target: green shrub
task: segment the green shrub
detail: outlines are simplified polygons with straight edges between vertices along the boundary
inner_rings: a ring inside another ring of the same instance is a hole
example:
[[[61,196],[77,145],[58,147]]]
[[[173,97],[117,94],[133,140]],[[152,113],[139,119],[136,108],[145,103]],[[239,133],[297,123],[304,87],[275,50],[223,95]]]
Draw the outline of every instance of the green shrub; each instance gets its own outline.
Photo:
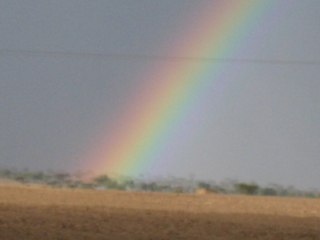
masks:
[[[253,195],[257,193],[259,189],[259,186],[255,184],[237,183],[239,184],[235,184],[235,187],[240,193],[249,195]]]
[[[210,189],[211,187],[209,183],[203,182],[201,180],[198,184],[198,186],[199,188]]]
[[[275,189],[268,187],[267,188],[263,188],[261,191],[261,195],[270,196],[275,196],[277,195],[277,191]]]

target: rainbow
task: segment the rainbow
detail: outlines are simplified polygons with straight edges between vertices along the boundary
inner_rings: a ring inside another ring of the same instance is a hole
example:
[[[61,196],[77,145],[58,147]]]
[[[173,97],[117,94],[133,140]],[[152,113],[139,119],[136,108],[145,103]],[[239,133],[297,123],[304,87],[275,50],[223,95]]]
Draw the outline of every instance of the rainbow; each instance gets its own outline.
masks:
[[[197,121],[205,116],[197,110],[202,103],[204,97],[210,88],[210,93],[218,96],[227,85],[228,63],[223,62],[194,61],[192,57],[222,59],[248,46],[248,40],[257,25],[257,21],[271,9],[274,1],[268,0],[223,0],[219,1],[206,1],[203,7],[203,12],[198,13],[196,18],[188,28],[185,35],[177,37],[177,44],[168,48],[168,56],[191,57],[173,60],[168,64],[163,64],[150,72],[145,78],[150,80],[141,90],[126,108],[121,119],[118,119],[114,126],[106,132],[86,156],[82,169],[92,171],[95,175],[109,173],[125,175],[132,175],[150,170],[156,161],[161,161],[161,156],[165,156],[166,146],[177,141],[183,142],[192,137],[192,132],[196,130]]]

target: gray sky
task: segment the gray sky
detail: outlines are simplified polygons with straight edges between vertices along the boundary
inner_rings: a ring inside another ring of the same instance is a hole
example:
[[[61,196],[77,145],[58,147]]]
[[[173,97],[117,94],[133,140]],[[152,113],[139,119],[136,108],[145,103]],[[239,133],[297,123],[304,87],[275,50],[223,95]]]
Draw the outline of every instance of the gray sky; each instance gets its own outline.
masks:
[[[182,0],[99,0],[95,1],[73,0],[66,1],[18,0],[0,2],[0,167],[11,167],[35,169],[61,169],[74,170],[84,160],[80,157],[93,146],[101,130],[110,128],[113,122],[121,118],[125,107],[146,83],[143,77],[160,63],[153,60],[109,56],[114,55],[146,55],[163,56],[164,51],[174,45],[208,1]],[[159,160],[156,164],[164,167],[148,174],[184,176],[195,174],[197,178],[220,180],[227,178],[234,178],[243,181],[255,181],[262,184],[271,182],[303,188],[320,187],[319,177],[320,161],[320,93],[320,64],[244,63],[229,62],[228,66],[232,71],[232,83],[216,104],[208,99],[201,125],[195,128],[191,139],[177,149],[174,159]],[[320,1],[284,1],[279,0],[260,22],[239,51],[235,54],[225,58],[313,62],[320,62]],[[82,56],[69,54],[44,54],[49,51],[56,52],[89,53],[110,55],[103,58],[93,55]],[[24,50],[13,53],[5,50]],[[164,65],[171,63],[162,61]]]

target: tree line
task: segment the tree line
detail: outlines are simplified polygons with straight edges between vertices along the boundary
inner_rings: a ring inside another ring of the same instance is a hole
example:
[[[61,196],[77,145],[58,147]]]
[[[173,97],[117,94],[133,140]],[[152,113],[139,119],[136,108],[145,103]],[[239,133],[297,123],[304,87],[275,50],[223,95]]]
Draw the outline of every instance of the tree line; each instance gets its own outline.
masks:
[[[28,169],[20,170],[4,168],[5,169],[0,169],[0,179],[7,179],[24,184],[40,184],[58,188],[73,188],[94,189],[107,190],[105,189],[128,190],[159,192],[192,193],[198,188],[210,189],[221,194],[242,194],[251,195],[274,196],[304,197],[315,198],[320,197],[320,192],[317,190],[299,190],[292,186],[285,187],[278,184],[270,184],[264,187],[254,183],[249,183],[239,182],[235,180],[228,179],[218,183],[214,181],[197,181],[192,178],[188,179],[175,177],[149,178],[128,178],[116,179],[112,178],[107,175],[101,175],[86,181],[80,180],[84,177],[80,174],[71,174],[66,172],[47,170],[49,171],[29,171]]]

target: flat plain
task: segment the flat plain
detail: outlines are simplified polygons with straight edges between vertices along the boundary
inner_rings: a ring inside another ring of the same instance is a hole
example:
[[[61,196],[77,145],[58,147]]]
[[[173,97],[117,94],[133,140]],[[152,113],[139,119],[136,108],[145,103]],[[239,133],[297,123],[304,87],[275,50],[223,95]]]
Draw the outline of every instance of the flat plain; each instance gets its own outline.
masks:
[[[56,240],[69,239],[110,239],[114,240],[121,239],[136,240],[197,239],[201,240],[212,239],[225,240],[258,239],[268,240],[283,239],[320,239],[320,199],[294,198],[215,194],[199,195],[193,194],[159,193],[128,191],[71,189],[55,189],[43,186],[28,186],[5,184],[0,186],[0,239],[9,240],[19,239],[23,240],[40,239]]]

